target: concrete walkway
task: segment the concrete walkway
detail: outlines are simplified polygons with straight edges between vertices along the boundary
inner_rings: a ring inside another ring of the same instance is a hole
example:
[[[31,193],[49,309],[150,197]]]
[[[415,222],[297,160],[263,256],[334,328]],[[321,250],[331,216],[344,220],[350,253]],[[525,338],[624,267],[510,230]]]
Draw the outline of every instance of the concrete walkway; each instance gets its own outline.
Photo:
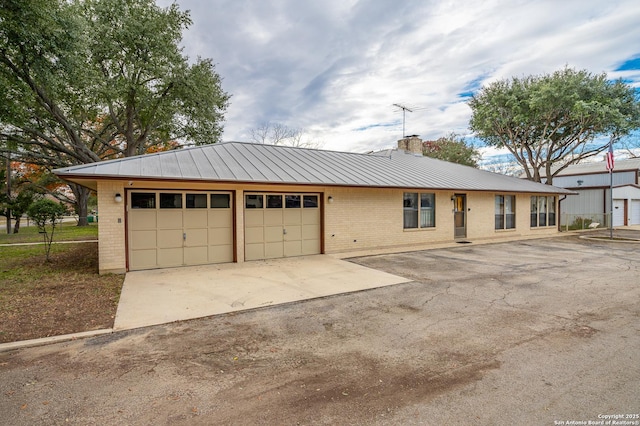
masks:
[[[397,284],[411,280],[358,265],[326,255],[309,256],[232,264],[208,265],[128,272],[125,279],[114,324],[114,331],[136,328],[256,308]]]

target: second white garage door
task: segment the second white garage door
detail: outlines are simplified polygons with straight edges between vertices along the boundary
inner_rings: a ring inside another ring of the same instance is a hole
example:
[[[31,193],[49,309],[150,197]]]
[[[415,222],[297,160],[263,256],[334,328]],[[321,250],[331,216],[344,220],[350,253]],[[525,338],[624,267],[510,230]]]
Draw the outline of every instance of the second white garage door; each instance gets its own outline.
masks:
[[[244,207],[245,237],[245,260],[255,260],[317,254],[321,253],[321,222],[319,201],[320,194],[245,194]]]

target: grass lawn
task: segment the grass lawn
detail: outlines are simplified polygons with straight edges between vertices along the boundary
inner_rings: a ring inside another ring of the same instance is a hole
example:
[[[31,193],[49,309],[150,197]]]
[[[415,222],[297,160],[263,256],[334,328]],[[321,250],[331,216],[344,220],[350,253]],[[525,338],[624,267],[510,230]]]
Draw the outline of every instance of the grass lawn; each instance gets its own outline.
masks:
[[[89,240],[97,240],[98,236],[98,226],[95,222],[88,226],[78,227],[75,222],[64,222],[56,226],[54,236],[54,241]],[[42,242],[43,239],[36,226],[25,226],[27,222],[23,219],[18,234],[6,234],[6,224],[2,222],[0,229],[0,244],[24,243],[33,242]]]
[[[51,251],[51,262],[45,262],[44,245],[28,245],[0,246],[0,343],[44,337],[112,327],[123,282],[124,275],[98,275],[98,250],[95,241],[73,244],[53,244]],[[56,230],[54,241],[85,239],[92,240],[97,238],[97,226],[77,227],[73,224],[64,224],[59,234]],[[39,241],[41,237],[35,228],[24,227],[17,235],[1,235],[0,243]]]

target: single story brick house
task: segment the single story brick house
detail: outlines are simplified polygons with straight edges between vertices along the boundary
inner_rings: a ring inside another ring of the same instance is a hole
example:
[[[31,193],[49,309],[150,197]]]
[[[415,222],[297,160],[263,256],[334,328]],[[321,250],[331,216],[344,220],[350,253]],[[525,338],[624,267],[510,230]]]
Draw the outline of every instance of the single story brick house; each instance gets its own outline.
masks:
[[[417,137],[408,137],[398,142],[398,149],[363,154],[234,142],[228,142],[58,169],[54,172],[60,177],[97,191],[99,216],[99,273],[123,273],[127,271],[201,264],[233,262],[379,248],[402,248],[433,243],[496,238],[506,233],[515,236],[548,236],[558,232],[556,214],[559,197],[572,191],[420,156],[422,141]]]

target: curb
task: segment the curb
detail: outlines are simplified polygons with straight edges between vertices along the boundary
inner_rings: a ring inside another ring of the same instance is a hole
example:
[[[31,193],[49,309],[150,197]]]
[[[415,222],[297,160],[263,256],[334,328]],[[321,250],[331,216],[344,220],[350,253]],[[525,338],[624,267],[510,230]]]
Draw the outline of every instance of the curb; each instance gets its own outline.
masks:
[[[41,346],[86,338],[113,333],[114,329],[102,329],[98,330],[95,330],[70,334],[27,340],[0,344],[0,353],[12,350],[32,347]]]

